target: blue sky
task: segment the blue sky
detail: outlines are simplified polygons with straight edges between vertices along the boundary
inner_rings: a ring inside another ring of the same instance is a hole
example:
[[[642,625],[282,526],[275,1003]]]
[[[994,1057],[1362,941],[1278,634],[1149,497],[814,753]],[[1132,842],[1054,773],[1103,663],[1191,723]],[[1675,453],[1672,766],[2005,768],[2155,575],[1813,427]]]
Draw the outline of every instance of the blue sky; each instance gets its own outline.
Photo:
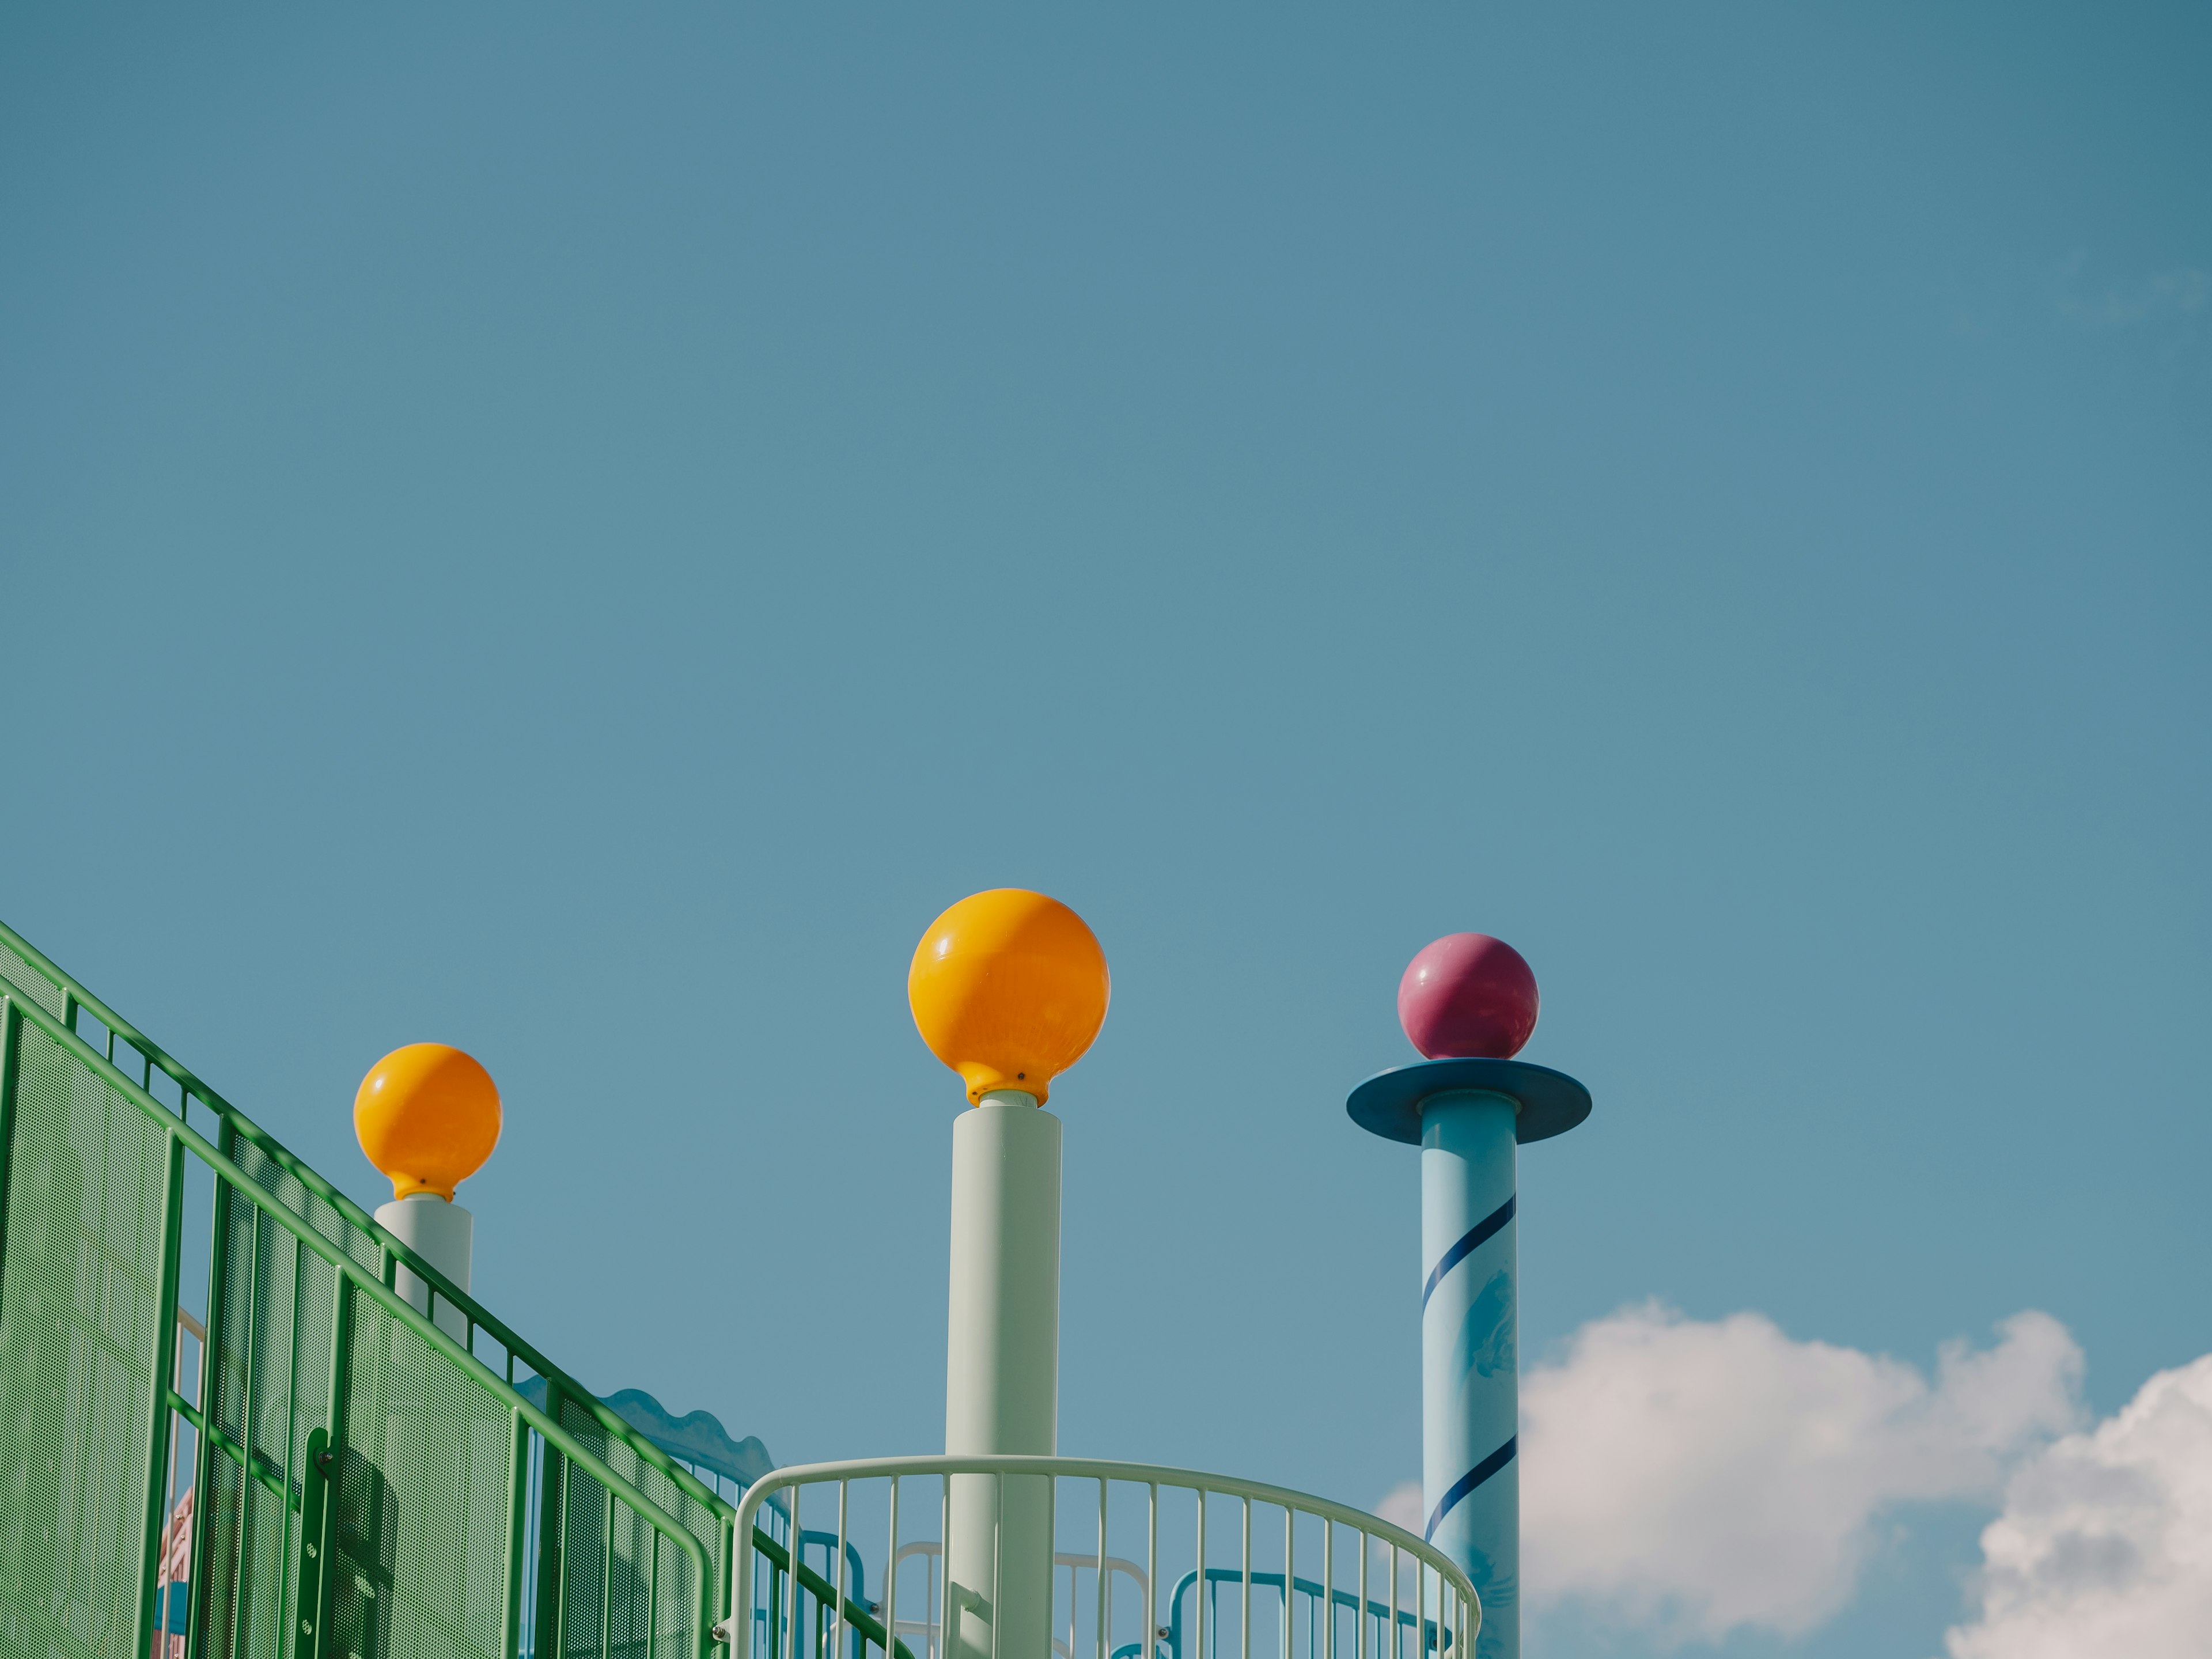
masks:
[[[9,731],[0,914],[366,1202],[379,1196],[347,1112],[362,1071],[404,1041],[459,1042],[501,1081],[507,1137],[470,1188],[483,1296],[592,1383],[712,1409],[787,1461],[940,1444],[948,1130],[961,1096],[906,1017],[906,957],[938,909],[986,885],[1049,890],[1093,923],[1116,975],[1105,1034],[1054,1097],[1066,1126],[1062,1447],[1227,1468],[1370,1504],[1418,1469],[1415,1164],[1345,1120],[1347,1088],[1411,1054],[1393,1017],[1399,970],[1439,933],[1493,932],[1534,965],[1545,1012],[1527,1056],[1585,1079],[1596,1115],[1522,1164],[1522,1352],[1571,1372],[1577,1335],[1654,1297],[1701,1332],[1736,1314],[1934,1376],[1940,1346],[2037,1310],[2080,1345],[2083,1424],[2212,1348],[2204,1077],[2212,476],[2212,24],[2187,8],[1433,9],[1385,16],[543,8],[398,12],[10,9],[0,34],[0,676]],[[1882,1498],[1841,1603],[1803,1629],[1696,1627],[1729,1654],[1933,1653],[1970,1613],[1997,1474],[1943,1498]],[[1684,1636],[1680,1622],[1568,1595],[1529,1651],[1637,1656]]]

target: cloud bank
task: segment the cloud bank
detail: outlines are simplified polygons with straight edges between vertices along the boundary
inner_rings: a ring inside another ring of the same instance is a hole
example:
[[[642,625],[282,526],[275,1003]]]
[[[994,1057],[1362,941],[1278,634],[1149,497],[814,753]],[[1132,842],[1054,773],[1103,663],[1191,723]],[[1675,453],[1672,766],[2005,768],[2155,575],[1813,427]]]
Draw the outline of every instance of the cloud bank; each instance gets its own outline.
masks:
[[[1531,1370],[1522,1379],[1523,1583],[1534,1607],[1577,1596],[1619,1621],[1656,1629],[1668,1638],[1715,1640],[1746,1626],[1794,1636],[1820,1624],[1850,1598],[1885,1508],[1907,1501],[1996,1498],[2019,1454],[2077,1423],[2081,1354],[2063,1327],[2042,1313],[2021,1313],[2002,1324],[1996,1346],[1978,1353],[1955,1343],[1942,1351],[1935,1380],[1893,1358],[1789,1336],[1757,1313],[1697,1322],[1653,1303],[1583,1326],[1559,1363]]]
[[[2043,1313],[2024,1312],[2000,1325],[1993,1347],[1945,1346],[1932,1378],[1895,1358],[1790,1337],[1757,1313],[1699,1322],[1653,1302],[1583,1326],[1559,1359],[1522,1377],[1523,1584],[1533,1613],[1572,1600],[1618,1626],[1638,1627],[1667,1643],[1717,1642],[1744,1629],[1794,1637],[1818,1626],[1848,1602],[1891,1508],[1919,1500],[1983,1501],[2001,1512],[1981,1535],[1983,1565],[1970,1583],[1975,1615],[1945,1634],[1948,1659],[2074,1659],[2107,1653],[2135,1659],[2204,1659],[2212,1646],[2212,1354],[2152,1377],[2121,1412],[2084,1431],[2078,1396],[2082,1356],[2063,1328]],[[1376,1512],[1419,1531],[1424,1514],[1419,1482],[1406,1482],[1384,1498]]]
[[[2152,1377],[2126,1407],[2088,1433],[2069,1436],[2023,1463],[2005,1488],[2002,1513],[1984,1533],[1979,1619],[1948,1634],[1950,1659],[2077,1659],[2085,1655],[2126,1655],[2130,1659],[2199,1659],[2212,1648],[2212,1354]]]
[[[1524,1588],[1533,1611],[1575,1597],[1614,1622],[1656,1630],[1665,1640],[1717,1640],[1745,1627],[1796,1636],[1819,1625],[1850,1599],[1885,1509],[1910,1501],[1997,1498],[2018,1459],[2077,1425],[2081,1354],[2061,1324],[2041,1313],[2021,1313],[2002,1325],[1996,1346],[1977,1352],[1957,1342],[1942,1350],[1934,1379],[1893,1358],[1790,1336],[1757,1313],[1698,1322],[1653,1302],[1583,1326],[1559,1362],[1530,1369],[1522,1378],[1521,1444]],[[1419,1528],[1419,1490],[1411,1483],[1387,1497],[1379,1511]],[[1982,1650],[1963,1650],[1955,1659],[1985,1659]]]

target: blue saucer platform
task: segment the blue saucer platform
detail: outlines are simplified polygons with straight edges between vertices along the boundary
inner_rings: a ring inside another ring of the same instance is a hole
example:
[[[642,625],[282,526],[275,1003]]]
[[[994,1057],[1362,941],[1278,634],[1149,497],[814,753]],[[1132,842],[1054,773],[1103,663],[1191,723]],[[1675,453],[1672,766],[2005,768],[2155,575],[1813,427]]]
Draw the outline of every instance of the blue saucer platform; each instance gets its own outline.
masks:
[[[1507,1096],[1518,1103],[1515,1140],[1523,1145],[1560,1134],[1581,1123],[1592,1111],[1592,1097],[1583,1085],[1560,1072],[1517,1060],[1477,1058],[1434,1060],[1384,1071],[1358,1085],[1347,1100],[1347,1113],[1358,1125],[1383,1138],[1416,1146],[1421,1145],[1421,1103],[1429,1097],[1447,1091],[1479,1091]]]

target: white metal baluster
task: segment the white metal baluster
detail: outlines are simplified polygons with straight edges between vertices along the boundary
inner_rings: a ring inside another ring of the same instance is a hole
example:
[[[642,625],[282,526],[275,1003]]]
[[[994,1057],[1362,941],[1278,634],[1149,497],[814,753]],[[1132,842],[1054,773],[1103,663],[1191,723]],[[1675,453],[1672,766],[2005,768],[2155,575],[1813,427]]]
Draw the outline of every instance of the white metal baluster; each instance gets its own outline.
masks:
[[[1242,1607],[1240,1643],[1241,1659],[1251,1659],[1251,1499],[1248,1496],[1243,1498],[1242,1525]]]
[[[1335,1659],[1336,1641],[1335,1637],[1336,1622],[1334,1601],[1334,1534],[1336,1522],[1324,1516],[1324,1589],[1323,1594],[1324,1652],[1321,1659]]]
[[[849,1481],[841,1480],[838,1484],[838,1516],[835,1604],[832,1610],[830,1650],[826,1659],[844,1659],[843,1640],[846,1602],[848,1590],[848,1571],[847,1553]]]
[[[1109,1630],[1109,1598],[1107,1587],[1107,1549],[1109,1481],[1102,1476],[1099,1482],[1098,1538],[1098,1562],[1094,1589],[1097,1603],[1097,1659],[1109,1659],[1108,1643]]]
[[[1047,1525],[1045,1540],[1047,1595],[1046,1622],[1048,1654],[1054,1620],[1053,1609],[1056,1589],[1057,1559],[1056,1541],[1056,1478],[1048,1474],[1046,1478],[1048,1486]],[[1073,1573],[1071,1569],[1071,1620],[1069,1631],[1069,1654],[1073,1659],[1075,1612],[1073,1605],[1076,1590]]]
[[[994,1592],[991,1606],[991,1638],[990,1659],[1000,1659],[1000,1638],[1004,1600],[1003,1587],[1004,1480],[1003,1470],[994,1474],[996,1499],[994,1527],[992,1583]]]
[[[1197,1570],[1194,1590],[1194,1624],[1196,1643],[1196,1659],[1206,1659],[1206,1611],[1208,1604],[1206,1559],[1206,1493],[1202,1486],[1197,1489],[1198,1516]]]
[[[1367,1659],[1367,1626],[1369,1620],[1369,1568],[1372,1548],[1371,1536],[1363,1529],[1359,1534],[1359,1559],[1358,1571],[1358,1605],[1355,1626],[1356,1659]]]
[[[1156,1592],[1158,1565],[1158,1490],[1157,1483],[1147,1483],[1148,1505],[1146,1575],[1139,1594],[1143,1604],[1140,1627],[1139,1659],[1158,1659],[1154,1622],[1157,1616]]]
[[[1292,1659],[1291,1607],[1294,1588],[1294,1540],[1295,1510],[1285,1504],[1284,1586],[1281,1607],[1282,1659]]]
[[[884,1592],[883,1618],[884,1638],[883,1647],[884,1659],[895,1659],[896,1650],[896,1613],[900,1478],[895,1474],[890,1478],[889,1545],[886,1557],[888,1581]]]
[[[802,1495],[803,1487],[797,1483],[787,1488],[790,1499],[787,1534],[790,1593],[786,1601],[786,1612],[788,1620],[787,1659],[799,1659],[799,1644],[800,1585],[799,1582]]]

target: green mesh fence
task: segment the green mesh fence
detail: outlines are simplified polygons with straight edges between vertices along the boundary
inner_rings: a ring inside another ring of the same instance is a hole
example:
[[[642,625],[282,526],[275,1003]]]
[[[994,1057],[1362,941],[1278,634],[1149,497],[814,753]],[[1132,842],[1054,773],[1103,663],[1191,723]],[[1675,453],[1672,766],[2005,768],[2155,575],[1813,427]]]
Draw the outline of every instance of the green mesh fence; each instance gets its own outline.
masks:
[[[115,1089],[86,1070],[52,1034],[15,1018],[0,1121],[4,1119],[8,1200],[0,1255],[0,1653],[97,1656],[130,1651],[137,1628],[161,1320],[161,1239],[168,1183],[166,1137]]]
[[[0,926],[0,1656],[147,1655],[147,1659],[696,1659],[714,1650],[711,1621],[727,1592],[732,1510],[195,1077]],[[181,1237],[187,1155],[213,1173],[209,1236]],[[178,1261],[190,1249],[209,1264],[205,1327],[177,1309]],[[396,1293],[402,1264],[432,1288],[419,1307]],[[531,1376],[546,1379],[546,1413],[515,1391]]]
[[[551,1638],[540,1653],[574,1659],[599,1655],[654,1656],[696,1651],[700,1577],[690,1557],[609,1496],[606,1489],[585,1474],[556,1468],[548,1513],[555,1517],[559,1561],[564,1569],[561,1589],[540,1624]],[[730,1528],[713,1510],[696,1503],[662,1468],[640,1455],[631,1439],[611,1434],[588,1400],[561,1395],[557,1419],[574,1437],[656,1506],[678,1520],[701,1547],[715,1588],[727,1583]]]

